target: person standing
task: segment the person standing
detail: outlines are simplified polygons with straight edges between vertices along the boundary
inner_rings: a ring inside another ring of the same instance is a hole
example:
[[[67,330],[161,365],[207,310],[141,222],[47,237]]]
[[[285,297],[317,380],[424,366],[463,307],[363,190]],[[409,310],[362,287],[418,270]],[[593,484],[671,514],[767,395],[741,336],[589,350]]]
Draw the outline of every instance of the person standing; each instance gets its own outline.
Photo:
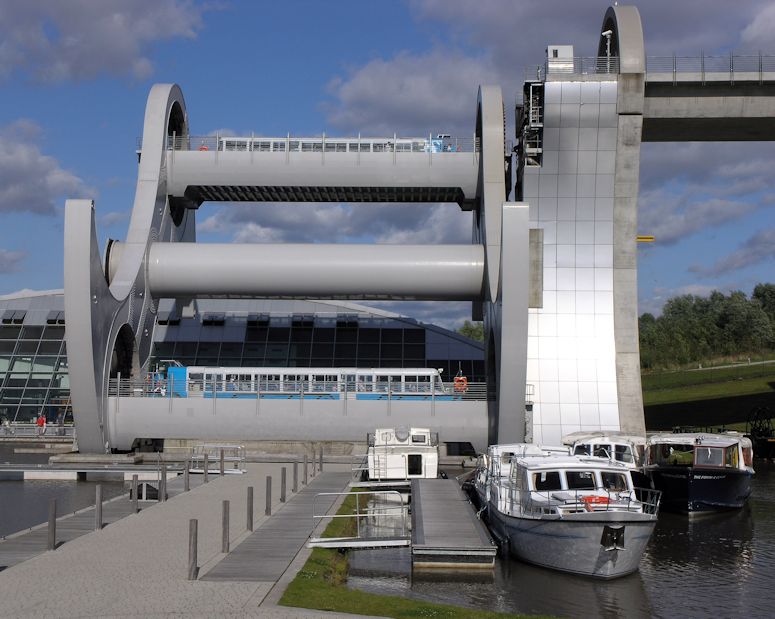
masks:
[[[36,429],[37,436],[43,436],[45,432],[45,428],[46,422],[44,414],[41,412],[38,417],[36,421],[37,431]]]

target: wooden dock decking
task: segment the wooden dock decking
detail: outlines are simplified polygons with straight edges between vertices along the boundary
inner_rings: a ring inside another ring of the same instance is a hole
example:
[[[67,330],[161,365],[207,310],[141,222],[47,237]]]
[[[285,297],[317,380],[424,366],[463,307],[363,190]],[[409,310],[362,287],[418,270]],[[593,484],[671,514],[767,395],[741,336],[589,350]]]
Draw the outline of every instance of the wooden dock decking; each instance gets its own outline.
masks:
[[[216,565],[199,579],[206,581],[253,582],[276,582],[288,568],[318,523],[313,521],[313,502],[318,493],[333,493],[345,491],[351,478],[351,472],[336,473],[327,472],[319,474],[284,506],[245,539]],[[318,512],[327,512],[336,500],[337,496],[326,496],[317,498],[316,505]]]
[[[412,559],[414,568],[493,568],[497,549],[482,522],[478,520],[473,507],[455,479],[414,479],[412,483]]]

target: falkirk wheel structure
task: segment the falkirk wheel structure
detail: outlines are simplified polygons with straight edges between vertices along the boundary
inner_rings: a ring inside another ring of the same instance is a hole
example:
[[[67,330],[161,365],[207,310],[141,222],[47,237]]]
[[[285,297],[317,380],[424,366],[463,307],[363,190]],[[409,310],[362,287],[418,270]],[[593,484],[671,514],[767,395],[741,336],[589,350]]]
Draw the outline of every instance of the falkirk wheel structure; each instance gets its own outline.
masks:
[[[485,322],[488,401],[459,417],[461,428],[471,428],[489,442],[557,442],[569,431],[603,429],[644,433],[637,325],[636,217],[641,141],[772,139],[773,127],[766,70],[759,57],[758,70],[712,73],[703,57],[702,70],[647,65],[639,13],[635,7],[614,6],[604,14],[597,58],[576,58],[570,46],[549,46],[546,68],[524,84],[524,103],[516,108],[517,148],[507,150],[505,109],[500,86],[480,86],[471,137],[451,143],[443,138],[271,138],[215,136],[202,139],[189,135],[188,110],[179,86],[155,84],[147,99],[134,205],[125,241],[111,241],[102,257],[97,242],[93,201],[66,201],[64,273],[67,348],[72,400],[80,450],[97,452],[126,447],[127,436],[175,438],[186,425],[190,436],[214,437],[226,420],[185,406],[142,413],[157,402],[108,393],[111,379],[140,377],[147,371],[160,299],[174,299],[182,312],[195,313],[197,297],[462,300],[472,302],[472,317]],[[204,201],[299,202],[374,202],[453,203],[473,212],[472,243],[463,245],[197,244],[195,214]],[[299,424],[260,417],[253,432],[236,423],[239,439],[296,439]],[[349,421],[314,429],[302,438],[346,438]],[[438,413],[435,420],[443,434],[445,419]]]

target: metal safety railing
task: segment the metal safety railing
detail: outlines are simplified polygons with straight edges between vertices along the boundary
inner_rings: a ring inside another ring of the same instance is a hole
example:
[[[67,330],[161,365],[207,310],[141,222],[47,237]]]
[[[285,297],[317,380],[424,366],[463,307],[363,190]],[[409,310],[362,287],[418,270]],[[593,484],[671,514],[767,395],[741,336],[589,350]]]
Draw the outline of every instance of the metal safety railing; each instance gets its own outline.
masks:
[[[7,438],[16,437],[20,438],[27,437],[40,437],[44,438],[59,437],[64,437],[73,438],[76,434],[75,426],[71,423],[60,425],[56,423],[47,423],[46,428],[42,428],[33,423],[22,423],[17,422],[6,424],[0,424],[0,438]]]
[[[706,55],[702,52],[698,55],[682,56],[674,54],[669,56],[650,56],[645,58],[647,81],[715,81],[755,81],[764,82],[765,75],[775,73],[775,55],[758,54],[742,55],[731,53],[727,55]],[[620,62],[617,56],[601,56],[595,57],[551,58],[543,64],[525,68],[524,79],[528,82],[545,80],[547,76],[564,75],[616,74],[620,72]]]
[[[544,64],[527,67],[524,72],[524,81],[542,81],[549,75],[577,75],[600,74],[618,74],[620,65],[618,56],[580,57],[554,58],[548,59]]]
[[[410,536],[408,517],[409,506],[401,493],[395,490],[377,490],[373,491],[363,491],[319,493],[313,498],[312,515],[315,527],[323,520],[346,519],[355,519],[355,536],[310,538],[308,543],[310,547],[334,543],[344,546],[379,546],[381,541],[401,539],[408,541]],[[329,514],[318,512],[319,499],[325,497],[354,497],[354,506],[346,513]],[[369,533],[368,538],[362,534],[366,529]]]
[[[618,491],[605,488],[595,488],[593,489],[532,491],[523,505],[523,513],[535,516],[543,515],[554,512],[559,513],[614,511],[640,512],[657,516],[662,492],[658,490],[643,488],[636,488],[632,491]],[[516,492],[509,492],[509,501],[512,511],[516,508]]]
[[[246,449],[244,445],[220,443],[204,443],[192,446],[189,457],[190,463],[190,471],[195,472],[204,472],[205,466],[210,470],[220,470],[221,463],[223,463],[224,473],[246,473]]]
[[[422,153],[431,154],[454,153],[471,153],[480,151],[480,140],[476,136],[464,137],[447,135],[418,137],[363,137],[359,135],[352,137],[329,137],[325,135],[310,137],[300,137],[289,134],[283,137],[247,136],[232,136],[217,134],[202,136],[167,136],[166,150],[212,152],[292,153],[355,153],[359,154],[388,153]],[[142,139],[138,137],[137,146],[138,150],[142,150]]]
[[[646,64],[647,81],[671,81],[675,83],[682,81],[704,82],[709,81],[717,82],[754,81],[763,82],[765,74],[775,74],[775,55],[765,55],[761,53],[754,55],[736,55],[732,53],[725,55],[707,56],[702,53],[698,56],[678,56],[646,57]]]
[[[257,398],[285,396],[311,398],[358,399],[362,397],[375,397],[383,399],[435,399],[488,400],[487,383],[481,382],[446,382],[440,387],[429,382],[420,381],[399,383],[383,382],[371,382],[290,380],[232,381],[184,380],[180,384],[164,379],[123,379],[114,378],[109,380],[108,396],[176,399],[181,398]],[[525,393],[532,398],[532,384]]]

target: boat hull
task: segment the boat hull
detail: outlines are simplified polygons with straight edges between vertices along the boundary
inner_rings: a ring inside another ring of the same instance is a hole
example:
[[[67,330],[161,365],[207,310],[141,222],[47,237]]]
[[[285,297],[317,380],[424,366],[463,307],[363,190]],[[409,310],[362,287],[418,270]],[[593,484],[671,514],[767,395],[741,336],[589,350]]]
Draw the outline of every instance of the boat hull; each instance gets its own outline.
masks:
[[[738,509],[744,506],[751,493],[751,472],[737,469],[704,469],[700,470],[684,466],[661,466],[651,470],[650,475],[655,488],[662,491],[661,509],[681,513],[696,513]]]
[[[637,571],[641,557],[653,531],[656,523],[656,516],[642,513],[607,511],[567,515],[562,518],[540,519],[512,517],[496,510],[490,505],[488,519],[497,536],[506,542],[510,553],[520,560],[551,569],[603,579],[618,578]],[[607,549],[603,542],[607,535],[610,542],[610,530],[621,530],[619,548]]]

